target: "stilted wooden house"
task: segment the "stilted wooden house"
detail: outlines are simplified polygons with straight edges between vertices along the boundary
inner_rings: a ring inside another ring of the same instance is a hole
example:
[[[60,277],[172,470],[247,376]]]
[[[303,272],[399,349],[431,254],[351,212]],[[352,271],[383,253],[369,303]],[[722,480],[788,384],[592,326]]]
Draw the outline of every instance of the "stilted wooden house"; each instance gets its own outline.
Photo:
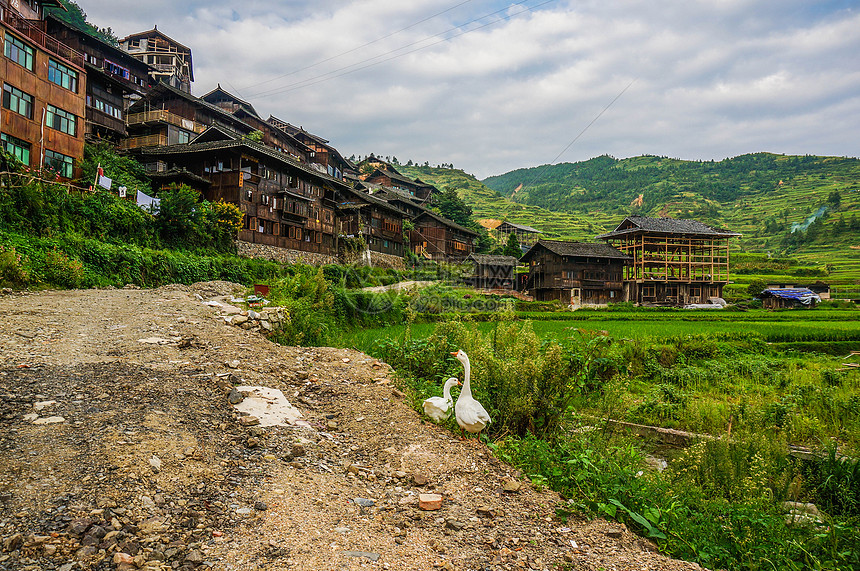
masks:
[[[66,10],[58,0],[35,0],[10,2],[0,0],[0,41],[3,45],[3,54],[0,58],[0,80],[3,90],[0,114],[0,143],[5,150],[32,169],[48,168],[61,178],[70,179],[78,175],[77,161],[83,158],[86,79],[83,54],[46,33],[43,7],[51,6]]]
[[[151,73],[152,83],[164,83],[187,93],[191,93],[191,84],[194,80],[193,73],[193,63],[191,49],[174,40],[160,31],[155,27],[151,30],[130,35],[120,40],[120,47],[134,57],[151,66]]]
[[[499,242],[503,244],[507,243],[508,238],[510,234],[515,234],[519,243],[523,248],[527,249],[534,245],[542,232],[532,227],[504,221],[492,230],[493,235]]]
[[[413,180],[401,174],[395,170],[381,169],[377,169],[365,178],[366,182],[380,185],[402,191],[420,202],[425,202],[431,200],[435,187],[417,179]]]
[[[514,256],[486,255],[473,253],[465,259],[474,265],[473,275],[466,278],[466,283],[476,288],[497,289],[516,289],[516,268],[518,261]]]
[[[410,233],[410,242],[412,250],[416,255],[437,261],[461,261],[474,252],[478,233],[470,229],[460,225],[429,210],[425,210],[412,220],[414,228]]]
[[[381,253],[400,257],[404,255],[403,221],[406,214],[387,202],[356,188],[342,188],[338,194],[337,213],[340,234],[346,238],[363,237],[370,250]]]
[[[116,142],[127,135],[126,110],[132,102],[144,96],[151,87],[152,83],[149,73],[152,68],[122,50],[107,43],[53,15],[48,15],[45,20],[48,34],[83,54],[87,79],[86,84],[86,110],[84,133],[86,139],[95,141],[105,139]]]
[[[301,127],[296,126],[270,115],[267,122],[298,140],[309,148],[308,161],[317,168],[332,177],[343,180],[348,172],[357,174],[355,167],[351,162],[343,157],[337,149],[330,145],[328,140],[308,132]]]
[[[606,243],[589,243],[540,240],[522,257],[521,262],[529,264],[529,275],[526,287],[536,301],[559,301],[568,305],[601,305],[622,301],[623,287],[622,277],[625,264],[630,260],[629,256]]]
[[[712,297],[722,297],[723,288],[729,280],[729,240],[741,234],[709,226],[695,220],[630,216],[620,223],[614,231],[598,236],[631,258],[630,262],[624,269],[624,300],[633,302],[678,305],[705,303]]]
[[[245,215],[238,239],[242,241],[301,251],[333,255],[337,254],[337,223],[335,213],[339,192],[349,188],[345,183],[296,160],[290,156],[266,146],[215,127],[212,127],[189,144],[142,148],[137,151],[143,163],[163,165],[165,170],[178,169],[209,181],[208,187],[203,189],[207,199],[213,201],[221,199],[238,205]]]

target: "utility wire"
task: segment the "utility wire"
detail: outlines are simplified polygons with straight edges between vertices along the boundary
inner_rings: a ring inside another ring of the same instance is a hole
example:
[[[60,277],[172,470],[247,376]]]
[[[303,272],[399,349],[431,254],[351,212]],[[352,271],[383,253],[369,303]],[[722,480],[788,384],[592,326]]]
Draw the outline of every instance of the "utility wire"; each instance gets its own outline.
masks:
[[[466,0],[453,6],[386,35],[350,49],[346,51],[310,64],[306,66],[276,77],[254,84],[245,87],[242,89],[248,89],[269,83],[287,77],[349,54],[379,42],[419,25],[471,2],[473,0]]]
[[[508,16],[438,40],[432,43],[398,54],[396,52],[445,34],[459,28],[452,28],[446,31],[373,57],[293,84],[278,88],[253,94],[254,97],[266,97],[291,91],[340,77],[375,66],[436,45],[501,22],[506,21],[515,16],[532,11],[556,0],[545,0],[533,6],[525,8]],[[468,25],[486,17],[494,15],[505,10],[500,10],[463,24]],[[390,54],[397,54],[378,61],[372,61]]]
[[[608,104],[581,130],[572,141],[570,141],[554,159],[549,163],[539,167],[537,172],[533,178],[527,183],[523,184],[522,189],[528,186],[532,186],[540,181],[542,172],[540,171],[545,170],[559,159],[592,125],[638,80],[639,77],[635,78],[615,96],[615,98]]]

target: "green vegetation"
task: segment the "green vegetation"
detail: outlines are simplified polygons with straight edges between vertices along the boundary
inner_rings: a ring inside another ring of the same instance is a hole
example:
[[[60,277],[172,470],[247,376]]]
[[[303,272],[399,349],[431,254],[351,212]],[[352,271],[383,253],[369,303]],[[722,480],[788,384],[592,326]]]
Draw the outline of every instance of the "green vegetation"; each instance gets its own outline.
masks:
[[[472,323],[465,319],[384,329],[363,337],[372,354],[394,365],[417,410],[425,397],[436,394],[443,378],[463,375],[449,351],[464,348],[473,363],[473,392],[495,419],[484,435],[498,456],[523,470],[536,486],[551,486],[567,500],[558,510],[562,516],[580,512],[617,519],[655,541],[663,552],[719,569],[844,569],[859,566],[860,483],[858,461],[837,456],[831,441],[854,454],[860,449],[860,379],[855,371],[838,372],[840,360],[782,350],[766,341],[802,326],[807,312],[777,312],[782,323],[766,334],[732,332],[731,318],[747,313],[726,314],[712,322],[698,318],[690,324],[722,323],[723,334],[679,334],[666,327],[687,323],[652,312],[593,312],[571,328],[544,328],[545,322],[518,321],[510,306],[486,323]],[[606,417],[707,432],[722,438],[704,439],[670,459],[669,467],[661,472],[649,467],[646,448],[607,431]],[[784,501],[815,502],[824,512],[822,524],[800,522],[786,525]],[[615,323],[640,324],[660,324],[654,334],[625,338],[589,328]],[[841,315],[855,348],[860,342],[855,312],[817,311],[823,324]],[[822,450],[822,460],[803,462],[789,455],[787,443],[807,443]],[[825,329],[806,338],[828,337]]]
[[[72,0],[60,0],[66,10],[50,6],[45,7],[46,12],[65,22],[74,28],[84,32],[110,45],[119,47],[119,43],[118,39],[110,27],[104,28],[100,28],[88,22],[86,14],[80,6]]]

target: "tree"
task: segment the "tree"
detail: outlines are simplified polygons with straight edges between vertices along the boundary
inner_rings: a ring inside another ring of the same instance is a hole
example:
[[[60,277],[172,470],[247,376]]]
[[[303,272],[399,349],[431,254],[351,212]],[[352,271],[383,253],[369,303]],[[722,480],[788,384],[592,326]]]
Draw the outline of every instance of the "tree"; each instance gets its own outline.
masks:
[[[766,288],[767,284],[764,280],[760,279],[755,279],[750,282],[747,288],[747,294],[752,297],[755,297],[762,293]]]
[[[186,185],[174,185],[159,193],[160,205],[158,214],[155,219],[155,225],[163,242],[174,247],[194,248],[204,244],[206,235],[206,219],[205,210],[199,202],[200,193]]]
[[[523,253],[517,237],[515,233],[510,233],[506,244],[502,251],[502,255],[512,256],[518,259],[523,255]]]
[[[441,215],[463,226],[469,226],[473,223],[471,219],[473,212],[471,207],[460,198],[455,189],[451,188],[446,188],[435,194],[436,205],[438,210]]]
[[[834,190],[829,194],[828,198],[828,202],[834,209],[838,209],[841,203],[841,196],[838,190]]]

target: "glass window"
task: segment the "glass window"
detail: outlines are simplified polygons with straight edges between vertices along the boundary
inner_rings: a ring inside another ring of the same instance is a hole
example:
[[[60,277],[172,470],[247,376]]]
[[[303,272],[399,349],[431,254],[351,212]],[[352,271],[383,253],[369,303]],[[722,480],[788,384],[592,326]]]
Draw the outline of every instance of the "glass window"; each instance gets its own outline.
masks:
[[[30,144],[17,138],[3,133],[0,137],[4,149],[13,156],[26,165],[29,165],[30,161]]]
[[[52,105],[47,104],[46,120],[47,126],[51,128],[73,136],[76,136],[76,116]]]
[[[2,105],[5,108],[31,119],[33,118],[33,97],[8,84],[4,84],[3,88]]]
[[[4,45],[4,55],[32,72],[34,68],[34,49],[29,46],[17,38],[6,33]]]
[[[46,166],[52,169],[65,178],[71,178],[73,174],[74,161],[72,157],[61,154],[50,150],[45,150],[45,162]]]
[[[73,92],[77,92],[78,78],[78,72],[52,59],[49,59],[48,80]]]
[[[181,131],[182,130],[178,131],[178,144],[185,144],[189,142],[190,140],[190,136],[189,132]]]

